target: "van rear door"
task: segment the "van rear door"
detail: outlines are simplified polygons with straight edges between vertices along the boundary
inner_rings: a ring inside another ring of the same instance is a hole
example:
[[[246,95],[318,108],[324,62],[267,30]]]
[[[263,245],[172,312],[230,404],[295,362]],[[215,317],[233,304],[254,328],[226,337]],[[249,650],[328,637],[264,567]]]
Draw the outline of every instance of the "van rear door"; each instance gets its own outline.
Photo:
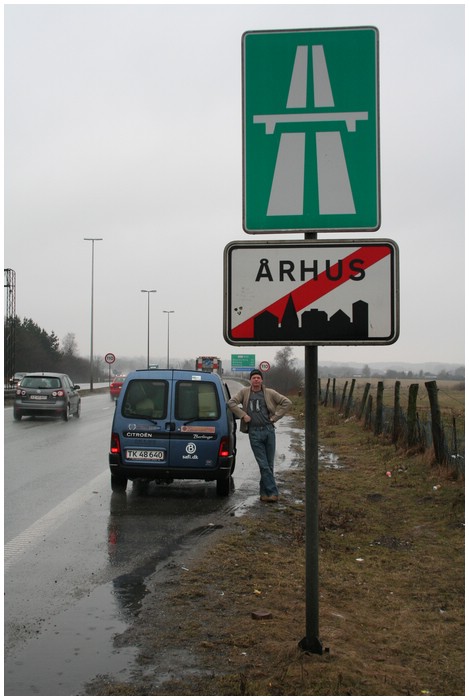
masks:
[[[143,371],[140,375],[130,380],[126,388],[124,396],[119,398],[118,409],[121,413],[120,423],[121,427],[122,459],[124,464],[140,466],[144,463],[156,466],[164,466],[170,463],[170,439],[172,425],[170,408],[172,388],[171,373],[169,372],[157,378],[152,377]]]
[[[220,404],[219,388],[210,374],[197,372],[192,375],[174,370],[173,378],[172,411],[172,416],[174,423],[170,445],[170,453],[171,466],[176,468],[213,469],[217,468],[219,446],[224,424],[225,406]]]

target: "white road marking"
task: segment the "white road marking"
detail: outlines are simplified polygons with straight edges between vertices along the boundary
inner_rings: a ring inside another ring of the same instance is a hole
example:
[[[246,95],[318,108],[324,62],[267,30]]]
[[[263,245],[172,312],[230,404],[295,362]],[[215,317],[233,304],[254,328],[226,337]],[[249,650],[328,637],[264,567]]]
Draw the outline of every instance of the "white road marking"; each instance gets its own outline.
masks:
[[[57,528],[70,514],[71,511],[79,507],[83,502],[94,490],[103,485],[109,474],[107,470],[106,470],[69,496],[42,517],[21,533],[5,544],[4,553],[4,572],[6,572],[17,559],[27,553],[28,550],[35,546],[40,539],[44,540],[50,532]]]

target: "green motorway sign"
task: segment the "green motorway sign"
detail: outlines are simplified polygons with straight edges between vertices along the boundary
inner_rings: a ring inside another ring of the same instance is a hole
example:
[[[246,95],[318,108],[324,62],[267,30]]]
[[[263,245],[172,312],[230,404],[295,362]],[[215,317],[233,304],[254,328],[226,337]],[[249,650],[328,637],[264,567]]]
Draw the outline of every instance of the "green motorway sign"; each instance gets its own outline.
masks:
[[[350,27],[352,28],[246,32],[243,36],[243,226],[247,233],[325,231],[376,231],[380,225],[378,70],[378,30],[373,27]]]

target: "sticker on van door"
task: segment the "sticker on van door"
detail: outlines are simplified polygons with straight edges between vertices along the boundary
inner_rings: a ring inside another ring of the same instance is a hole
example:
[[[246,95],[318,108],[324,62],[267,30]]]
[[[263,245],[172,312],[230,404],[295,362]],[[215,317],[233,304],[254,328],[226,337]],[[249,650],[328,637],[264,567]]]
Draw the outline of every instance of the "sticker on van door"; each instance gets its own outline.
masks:
[[[187,444],[185,449],[187,454],[182,456],[182,459],[187,459],[198,460],[198,457],[196,453],[197,449],[197,447],[195,443],[191,442]]]
[[[183,433],[190,433],[187,437],[193,440],[200,440],[211,441],[216,439],[216,430],[215,426],[191,426],[183,425],[180,430]]]
[[[215,429],[216,430],[214,426],[200,426],[188,425],[185,425],[181,426],[181,432],[214,433],[215,433]]]

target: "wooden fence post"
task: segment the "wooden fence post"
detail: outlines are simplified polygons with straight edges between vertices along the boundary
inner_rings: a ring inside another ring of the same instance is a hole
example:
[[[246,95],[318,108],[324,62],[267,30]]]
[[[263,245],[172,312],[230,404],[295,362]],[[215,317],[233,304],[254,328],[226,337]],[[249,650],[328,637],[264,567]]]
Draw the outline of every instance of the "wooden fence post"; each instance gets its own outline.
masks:
[[[446,454],[444,431],[441,419],[441,413],[439,408],[437,383],[434,380],[429,382],[425,382],[430,402],[432,430],[433,445],[436,459],[438,464],[446,464],[448,460]]]
[[[383,428],[383,409],[384,387],[384,382],[378,382],[377,387],[377,400],[375,421],[375,425],[374,434],[377,435],[381,433]]]
[[[336,378],[333,378],[332,395],[332,407],[335,408],[336,404]]]
[[[416,444],[417,440],[417,399],[419,384],[411,384],[409,388],[407,418],[407,445],[410,447]]]
[[[400,381],[396,381],[394,391],[394,402],[393,425],[393,432],[392,441],[395,445],[397,443],[399,438],[400,412],[400,388],[401,384]]]
[[[348,379],[345,383],[343,390],[342,397],[340,405],[340,413],[341,411],[342,413],[345,400],[346,393],[348,385]]]
[[[366,411],[365,416],[365,428],[371,428],[372,422],[372,410],[373,400],[371,394],[368,398]]]
[[[458,458],[458,442],[457,438],[456,419],[454,415],[452,417],[452,429],[451,450],[453,455],[457,458]]]
[[[353,394],[356,381],[353,377],[351,384],[350,390],[347,402],[345,413],[345,417],[348,418],[350,411],[352,403]]]
[[[363,419],[362,418],[366,403],[369,391],[371,387],[371,383],[366,383],[364,391],[359,410],[358,415],[359,420]]]
[[[327,406],[328,400],[329,390],[330,382],[330,378],[328,378],[327,381],[325,395],[324,402],[324,406]]]

